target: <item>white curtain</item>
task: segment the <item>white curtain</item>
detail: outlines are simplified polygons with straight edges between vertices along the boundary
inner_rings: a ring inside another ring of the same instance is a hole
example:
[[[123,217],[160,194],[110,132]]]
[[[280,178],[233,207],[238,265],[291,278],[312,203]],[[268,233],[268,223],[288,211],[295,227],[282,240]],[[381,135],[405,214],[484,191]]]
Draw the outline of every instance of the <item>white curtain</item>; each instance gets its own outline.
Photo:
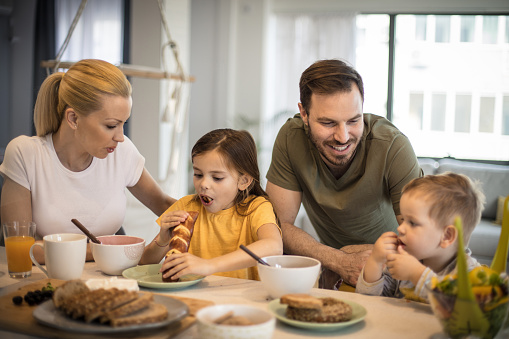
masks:
[[[65,52],[60,59],[63,61],[78,61],[82,59],[89,58],[101,59],[117,65],[122,62],[123,36],[123,0],[88,0],[74,31]],[[65,40],[77,11],[81,4],[81,0],[56,0],[56,54]]]
[[[263,137],[261,141],[260,159],[259,160],[261,173],[266,173],[270,164],[272,147],[277,133],[284,122],[298,112],[299,92],[298,84],[302,72],[314,62],[318,60],[336,58],[344,60],[355,66],[356,44],[356,13],[343,13],[341,14],[316,14],[312,15],[292,14],[277,14],[272,17],[269,28],[270,41],[268,50],[267,63],[268,70],[266,92],[267,103],[261,128]]]

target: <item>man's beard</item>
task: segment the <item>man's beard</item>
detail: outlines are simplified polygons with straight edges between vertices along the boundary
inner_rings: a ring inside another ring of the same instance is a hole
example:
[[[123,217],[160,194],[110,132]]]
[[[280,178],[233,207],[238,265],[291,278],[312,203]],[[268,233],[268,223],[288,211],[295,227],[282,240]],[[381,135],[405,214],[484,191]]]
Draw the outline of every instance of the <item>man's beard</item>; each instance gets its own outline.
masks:
[[[356,149],[358,145],[358,139],[349,139],[348,143],[342,144],[338,143],[334,141],[330,142],[322,142],[316,139],[313,133],[310,125],[308,125],[308,136],[321,155],[322,159],[326,160],[326,164],[328,167],[332,166],[336,169],[343,168],[351,163],[356,152]],[[333,155],[331,150],[329,146],[342,147],[340,146],[350,145],[350,148],[354,148],[347,154],[343,155]]]

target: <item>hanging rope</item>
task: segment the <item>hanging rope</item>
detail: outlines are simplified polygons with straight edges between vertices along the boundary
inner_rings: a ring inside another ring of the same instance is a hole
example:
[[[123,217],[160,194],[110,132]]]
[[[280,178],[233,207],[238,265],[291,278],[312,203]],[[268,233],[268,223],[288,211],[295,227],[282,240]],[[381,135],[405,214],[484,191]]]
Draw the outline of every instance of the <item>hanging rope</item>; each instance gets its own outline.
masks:
[[[181,109],[182,96],[185,82],[193,82],[194,78],[186,76],[181,62],[177,43],[172,39],[162,0],[157,0],[160,12],[163,27],[168,41],[162,45],[161,55],[164,75],[156,75],[152,70],[146,69],[137,70],[129,65],[120,64],[119,68],[127,75],[130,74],[136,76],[144,76],[162,79],[172,79],[175,85],[172,92],[170,86],[168,86],[168,99],[163,117],[163,121],[170,123],[172,128],[170,155],[165,181],[177,172],[179,161],[179,146],[184,128],[187,124],[190,99],[189,94],[185,107]],[[69,29],[65,40],[60,48],[55,60],[40,62],[46,68],[49,76],[50,68],[52,66],[55,73],[61,65],[68,69],[72,63],[68,62],[62,62],[61,58],[68,46],[73,33],[81,17],[88,0],[82,0]],[[176,69],[175,73],[169,72],[167,62],[169,59],[167,53],[168,48],[172,52],[176,65]]]
[[[56,65],[54,67],[53,72],[56,72],[59,67],[61,60],[61,58],[66,49],[68,45],[75,28],[88,1],[89,0],[82,0],[74,18],[67,35],[58,53],[57,54],[55,61],[56,61]]]
[[[184,128],[187,124],[189,104],[189,94],[187,104],[184,109],[181,109],[181,100],[183,93],[183,89],[184,81],[175,81],[175,87],[170,94],[171,88],[169,88],[168,96],[168,101],[166,105],[162,120],[171,124],[172,129],[171,134],[171,144],[169,160],[165,180],[166,181],[173,175],[178,172],[178,167],[180,156],[180,144],[181,138]],[[168,48],[172,51],[174,59],[176,63],[176,74],[180,75],[181,79],[185,79],[186,77],[180,60],[178,46],[176,42],[172,39],[162,0],[158,1],[163,27],[167,37],[168,41],[163,45],[162,50],[163,68],[165,72],[168,72],[166,62],[168,59],[166,56],[166,51]]]

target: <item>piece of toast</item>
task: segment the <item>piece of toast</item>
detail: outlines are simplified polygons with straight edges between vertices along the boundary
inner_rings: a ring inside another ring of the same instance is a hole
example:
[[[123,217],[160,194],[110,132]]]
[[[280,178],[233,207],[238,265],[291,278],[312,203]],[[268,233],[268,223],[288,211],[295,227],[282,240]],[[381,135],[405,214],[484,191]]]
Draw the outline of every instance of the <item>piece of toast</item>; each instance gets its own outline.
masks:
[[[280,303],[288,305],[285,314],[290,319],[307,322],[326,323],[342,322],[350,320],[352,318],[353,312],[352,307],[348,304],[338,299],[326,297],[324,298],[316,298],[312,296],[304,294],[290,294],[280,297]]]
[[[94,312],[103,305],[111,303],[114,299],[119,298],[122,294],[128,292],[114,288],[112,289],[99,289],[77,295],[76,297],[72,297],[62,304],[61,308],[70,316],[75,319],[87,318],[88,315]]]
[[[167,308],[163,305],[155,303],[150,303],[148,307],[134,313],[132,313],[126,316],[111,319],[110,325],[114,327],[134,325],[158,322],[165,320],[167,318],[168,314]]]
[[[89,323],[102,316],[106,313],[118,308],[122,307],[138,300],[138,292],[134,291],[129,291],[119,290],[119,293],[116,293],[108,298],[96,308],[90,309],[85,313],[85,321]]]
[[[321,299],[313,297],[307,294],[287,294],[280,297],[280,304],[286,304],[292,307],[298,308],[311,309],[320,309],[323,307],[323,303]]]
[[[87,286],[83,281],[79,280],[71,280],[66,282],[57,288],[55,290],[52,298],[56,308],[60,308],[63,303],[69,298],[76,295],[86,292],[89,292],[89,288]]]
[[[168,314],[167,308],[163,305],[155,303],[152,293],[139,293],[136,291],[120,290],[116,288],[106,289],[102,288],[91,290],[81,281],[68,281],[54,291],[54,304],[68,316],[74,319],[81,319],[89,323],[98,320],[102,323],[109,323],[110,326],[124,326],[157,322],[164,320]]]
[[[134,313],[146,308],[153,302],[153,293],[144,293],[143,295],[135,299],[116,308],[110,310],[104,313],[101,317],[100,322],[103,323],[111,322],[113,319],[127,316]]]

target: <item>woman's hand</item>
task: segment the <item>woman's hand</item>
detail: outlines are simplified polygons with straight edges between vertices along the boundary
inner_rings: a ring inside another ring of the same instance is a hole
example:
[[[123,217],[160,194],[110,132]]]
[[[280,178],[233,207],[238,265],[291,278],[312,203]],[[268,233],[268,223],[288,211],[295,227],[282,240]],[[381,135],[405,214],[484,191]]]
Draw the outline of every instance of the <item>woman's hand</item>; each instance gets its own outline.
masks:
[[[189,253],[177,253],[171,255],[165,259],[160,271],[166,273],[163,273],[163,277],[168,278],[169,276],[173,280],[177,280],[181,277],[187,274],[197,274],[206,276],[214,273],[212,262],[209,260],[200,258],[196,256]],[[167,272],[165,271],[170,270]]]

